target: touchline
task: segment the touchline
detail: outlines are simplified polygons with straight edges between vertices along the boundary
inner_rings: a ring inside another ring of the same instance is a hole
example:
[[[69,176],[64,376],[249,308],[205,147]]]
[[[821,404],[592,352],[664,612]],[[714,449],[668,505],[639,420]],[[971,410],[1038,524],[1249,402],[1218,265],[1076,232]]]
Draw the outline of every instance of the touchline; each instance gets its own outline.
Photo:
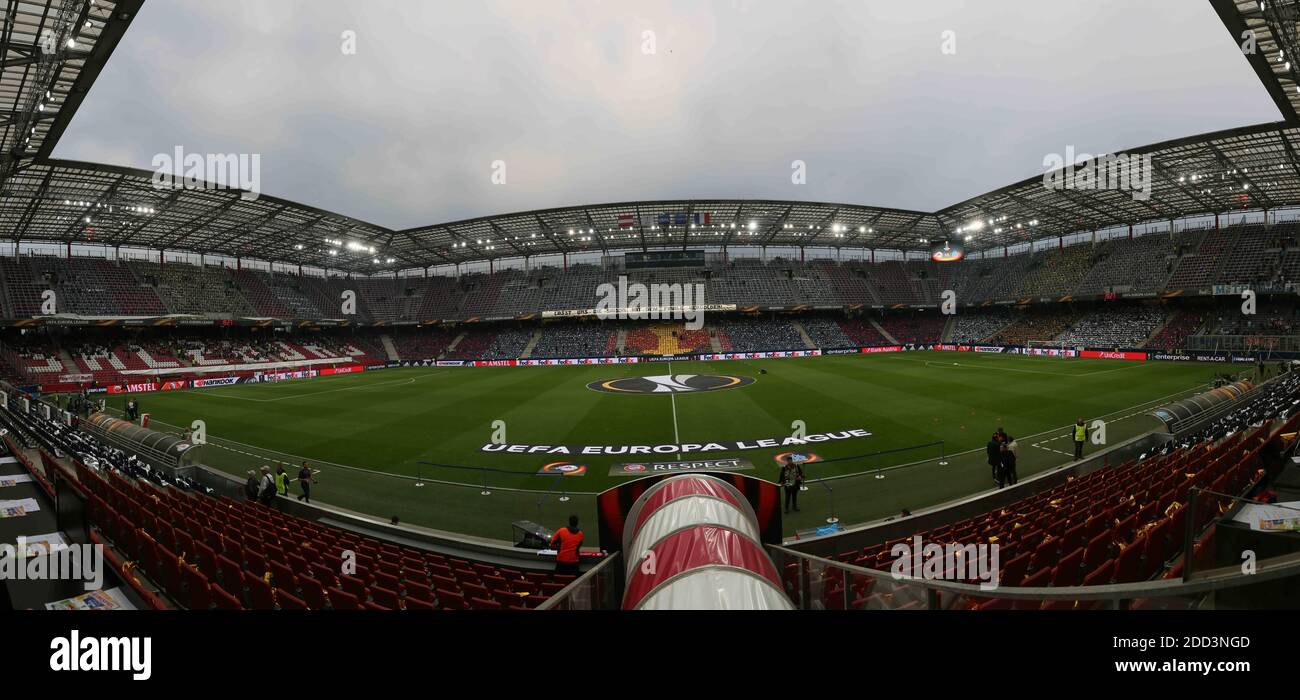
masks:
[[[81,637],[79,630],[73,629],[68,637],[55,637],[51,642],[50,668],[54,671],[130,671],[134,680],[147,680],[152,676],[151,637]]]

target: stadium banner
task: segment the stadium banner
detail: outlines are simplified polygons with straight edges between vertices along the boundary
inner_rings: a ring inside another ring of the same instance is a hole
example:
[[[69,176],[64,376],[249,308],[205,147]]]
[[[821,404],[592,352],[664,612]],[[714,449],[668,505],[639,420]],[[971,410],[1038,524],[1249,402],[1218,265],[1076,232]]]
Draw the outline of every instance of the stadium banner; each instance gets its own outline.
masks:
[[[755,450],[869,437],[873,434],[865,429],[855,428],[846,430],[805,435],[801,439],[791,436],[745,440],[699,443],[620,445],[543,445],[488,443],[480,447],[480,451],[491,453],[582,455],[639,455],[662,454],[690,454],[695,453]]]
[[[1248,285],[1240,284],[1216,284],[1212,286],[1211,291],[1213,296],[1240,296],[1242,293],[1251,289]]]
[[[60,375],[58,379],[60,383],[69,383],[88,382],[93,381],[93,374],[86,374],[70,374]]]
[[[1147,352],[1125,351],[1082,350],[1079,354],[1080,357],[1087,359],[1114,359],[1132,361],[1144,361],[1148,359]]]
[[[825,349],[820,352],[824,355],[845,355],[860,354],[860,348],[833,348],[831,349]]]
[[[1007,352],[1007,348],[1000,346],[987,346],[978,345],[970,347],[970,350],[977,353],[1003,353]]]
[[[235,376],[229,377],[205,378],[193,380],[192,385],[195,388],[199,388],[223,386],[233,385],[239,383],[242,378]]]
[[[610,467],[609,476],[630,476],[634,477],[665,473],[692,471],[738,471],[754,469],[754,465],[748,460],[740,458],[725,458],[712,460],[656,462],[624,462],[616,463]]]
[[[319,370],[319,375],[324,376],[355,373],[361,372],[365,370],[365,366],[358,364],[333,367],[326,367]]]
[[[161,383],[160,390],[164,391],[181,390],[187,388],[190,382],[187,380],[169,380]]]
[[[134,393],[144,393],[158,391],[158,385],[152,382],[147,383],[137,383],[121,385],[116,385],[107,387],[107,393],[111,394]]]
[[[1195,358],[1191,355],[1171,353],[1150,353],[1148,357],[1152,360],[1169,361],[1191,361]]]
[[[1079,357],[1078,351],[1074,349],[1051,348],[1035,347],[1026,347],[1020,353],[1029,356],[1066,357]]]
[[[886,353],[899,352],[903,351],[903,347],[900,345],[892,345],[888,346],[864,347],[859,349],[861,353]]]
[[[463,366],[467,363],[461,360],[440,360],[436,361],[436,367],[458,367]]]
[[[247,378],[248,383],[268,383],[288,380],[310,378],[318,376],[318,370],[298,370],[300,371],[267,373],[257,373]]]

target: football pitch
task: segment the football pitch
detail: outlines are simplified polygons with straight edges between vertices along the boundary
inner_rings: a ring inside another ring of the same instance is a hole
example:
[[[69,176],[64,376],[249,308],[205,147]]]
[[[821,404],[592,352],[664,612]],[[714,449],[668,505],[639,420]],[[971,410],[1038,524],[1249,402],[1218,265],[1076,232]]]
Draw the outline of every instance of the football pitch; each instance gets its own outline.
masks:
[[[746,474],[776,481],[778,454],[814,452],[821,461],[807,464],[808,488],[800,497],[800,511],[785,517],[786,534],[824,524],[831,512],[848,525],[980,492],[993,486],[982,446],[998,425],[1020,441],[1019,474],[1022,478],[1070,460],[1069,426],[1078,418],[1105,419],[1108,444],[1115,444],[1159,425],[1145,410],[1204,389],[1223,365],[1070,359],[927,351],[775,360],[653,363],[596,366],[396,369],[305,380],[135,395],[155,428],[175,433],[195,420],[204,420],[209,444],[197,449],[198,461],[236,475],[280,459],[296,466],[306,459],[320,472],[312,500],[382,518],[470,535],[510,539],[512,520],[533,520],[553,527],[571,513],[579,514],[589,532],[595,532],[594,494],[629,478],[609,475],[614,464],[678,460],[678,452],[655,454],[508,453],[483,451],[493,441],[519,446],[599,446],[613,452],[630,446],[713,445],[718,449],[680,454],[683,459],[742,458],[754,465]],[[845,438],[781,447],[799,424],[809,435],[833,433]],[[584,475],[538,474],[546,464],[584,465]],[[120,412],[128,397],[114,396],[109,408]],[[846,432],[861,429],[871,435],[857,438]]]

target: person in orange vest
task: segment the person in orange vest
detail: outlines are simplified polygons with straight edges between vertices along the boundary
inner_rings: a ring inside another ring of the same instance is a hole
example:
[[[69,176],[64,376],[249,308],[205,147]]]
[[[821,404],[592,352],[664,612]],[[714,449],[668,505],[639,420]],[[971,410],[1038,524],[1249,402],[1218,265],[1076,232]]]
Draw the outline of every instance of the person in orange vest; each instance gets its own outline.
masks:
[[[550,541],[551,547],[557,549],[555,573],[577,575],[579,567],[579,551],[584,538],[582,531],[578,528],[579,518],[575,515],[570,515],[568,521],[568,526],[555,532]]]

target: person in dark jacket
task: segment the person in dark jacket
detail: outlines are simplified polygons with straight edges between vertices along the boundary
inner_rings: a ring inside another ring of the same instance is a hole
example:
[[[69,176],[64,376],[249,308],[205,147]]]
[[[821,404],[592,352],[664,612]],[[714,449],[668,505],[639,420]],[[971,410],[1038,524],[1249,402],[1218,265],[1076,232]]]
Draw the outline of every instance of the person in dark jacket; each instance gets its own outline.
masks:
[[[1016,460],[1016,455],[1008,443],[1003,443],[1000,448],[1000,457],[1001,471],[997,487],[1002,488],[1006,485],[1013,485],[1017,483]]]
[[[249,500],[257,500],[259,495],[260,486],[260,482],[254,470],[249,470],[245,488],[246,495]]]
[[[789,513],[792,507],[794,511],[799,511],[797,504],[797,496],[804,480],[804,475],[801,465],[795,462],[793,457],[787,456],[786,464],[782,467],[779,484],[785,488],[785,503],[784,512]]]
[[[998,482],[1001,463],[1001,443],[998,439],[996,432],[986,445],[986,450],[987,462],[991,469],[991,474],[994,481]]]

